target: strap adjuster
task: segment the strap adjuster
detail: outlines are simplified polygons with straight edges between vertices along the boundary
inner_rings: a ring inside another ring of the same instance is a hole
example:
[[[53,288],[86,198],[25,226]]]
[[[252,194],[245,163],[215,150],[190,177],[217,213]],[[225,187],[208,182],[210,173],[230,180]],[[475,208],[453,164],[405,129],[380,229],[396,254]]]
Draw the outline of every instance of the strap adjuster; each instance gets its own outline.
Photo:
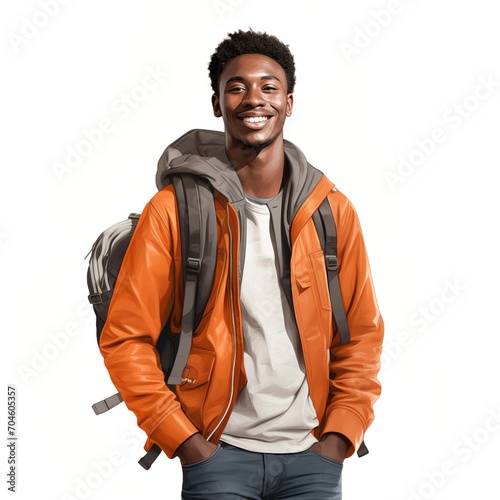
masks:
[[[201,267],[201,260],[196,258],[188,258],[187,261],[187,269],[192,272],[199,274]]]
[[[338,260],[336,256],[334,255],[326,255],[325,257],[327,269],[330,271],[335,272],[338,270]]]
[[[90,303],[94,305],[102,303],[102,298],[101,294],[96,293],[88,296],[88,299]]]

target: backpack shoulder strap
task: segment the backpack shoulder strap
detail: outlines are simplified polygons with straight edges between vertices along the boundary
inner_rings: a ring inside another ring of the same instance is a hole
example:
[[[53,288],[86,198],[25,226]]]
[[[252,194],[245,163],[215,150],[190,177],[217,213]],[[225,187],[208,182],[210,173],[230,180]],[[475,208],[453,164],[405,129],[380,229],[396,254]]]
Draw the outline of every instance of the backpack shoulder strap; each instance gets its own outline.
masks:
[[[199,324],[212,289],[214,276],[217,250],[217,233],[213,195],[209,182],[199,177],[187,174],[174,176],[173,183],[177,196],[180,230],[184,288],[182,319],[182,329],[176,358],[168,379],[168,385],[176,385],[181,383],[183,373],[191,348],[193,331]]]
[[[340,336],[341,344],[347,344],[350,340],[350,332],[345,312],[343,305],[338,274],[337,241],[337,236],[336,227],[332,212],[326,197],[313,215],[313,219],[324,251],[331,305],[334,320]]]
[[[332,312],[340,337],[341,344],[347,344],[350,340],[350,332],[345,312],[342,301],[338,271],[337,242],[337,232],[334,218],[327,198],[325,198],[320,206],[313,215],[313,220],[315,224],[324,252]],[[363,440],[356,454],[361,457],[369,453],[369,450]]]

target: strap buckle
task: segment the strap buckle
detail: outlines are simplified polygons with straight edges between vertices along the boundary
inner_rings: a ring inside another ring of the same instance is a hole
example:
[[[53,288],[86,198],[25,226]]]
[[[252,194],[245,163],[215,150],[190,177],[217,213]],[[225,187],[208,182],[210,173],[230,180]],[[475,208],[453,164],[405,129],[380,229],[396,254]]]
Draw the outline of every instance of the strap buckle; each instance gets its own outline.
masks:
[[[326,255],[325,258],[328,271],[335,272],[338,270],[338,260],[336,256],[334,255]]]
[[[194,273],[199,274],[201,267],[201,260],[197,258],[188,258],[187,261],[187,270]]]
[[[88,296],[88,299],[90,303],[94,305],[102,303],[102,298],[101,294],[96,293]]]

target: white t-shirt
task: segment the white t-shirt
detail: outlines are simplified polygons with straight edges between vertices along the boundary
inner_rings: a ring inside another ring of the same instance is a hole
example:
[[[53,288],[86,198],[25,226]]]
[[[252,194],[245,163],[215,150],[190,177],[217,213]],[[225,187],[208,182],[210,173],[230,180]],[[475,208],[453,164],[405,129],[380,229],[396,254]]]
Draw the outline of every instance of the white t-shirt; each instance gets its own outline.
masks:
[[[265,203],[257,203],[255,198],[246,198],[247,240],[244,269],[241,284],[241,298],[244,338],[244,364],[248,382],[240,393],[221,440],[247,450],[264,453],[284,453],[302,451],[310,447],[316,440],[310,431],[319,424],[310,398],[299,337],[292,311],[279,283],[271,234],[271,222],[269,209]]]

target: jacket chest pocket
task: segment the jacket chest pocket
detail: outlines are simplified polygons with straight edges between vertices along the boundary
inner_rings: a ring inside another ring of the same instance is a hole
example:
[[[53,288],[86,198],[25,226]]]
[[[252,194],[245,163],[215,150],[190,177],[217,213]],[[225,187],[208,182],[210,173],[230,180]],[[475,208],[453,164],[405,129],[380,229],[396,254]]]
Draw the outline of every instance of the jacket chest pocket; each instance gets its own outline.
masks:
[[[296,266],[295,277],[299,291],[304,292],[308,290],[312,292],[314,301],[324,310],[331,311],[331,306],[327,279],[324,252],[320,251],[309,254],[308,258],[300,259],[300,263]]]

